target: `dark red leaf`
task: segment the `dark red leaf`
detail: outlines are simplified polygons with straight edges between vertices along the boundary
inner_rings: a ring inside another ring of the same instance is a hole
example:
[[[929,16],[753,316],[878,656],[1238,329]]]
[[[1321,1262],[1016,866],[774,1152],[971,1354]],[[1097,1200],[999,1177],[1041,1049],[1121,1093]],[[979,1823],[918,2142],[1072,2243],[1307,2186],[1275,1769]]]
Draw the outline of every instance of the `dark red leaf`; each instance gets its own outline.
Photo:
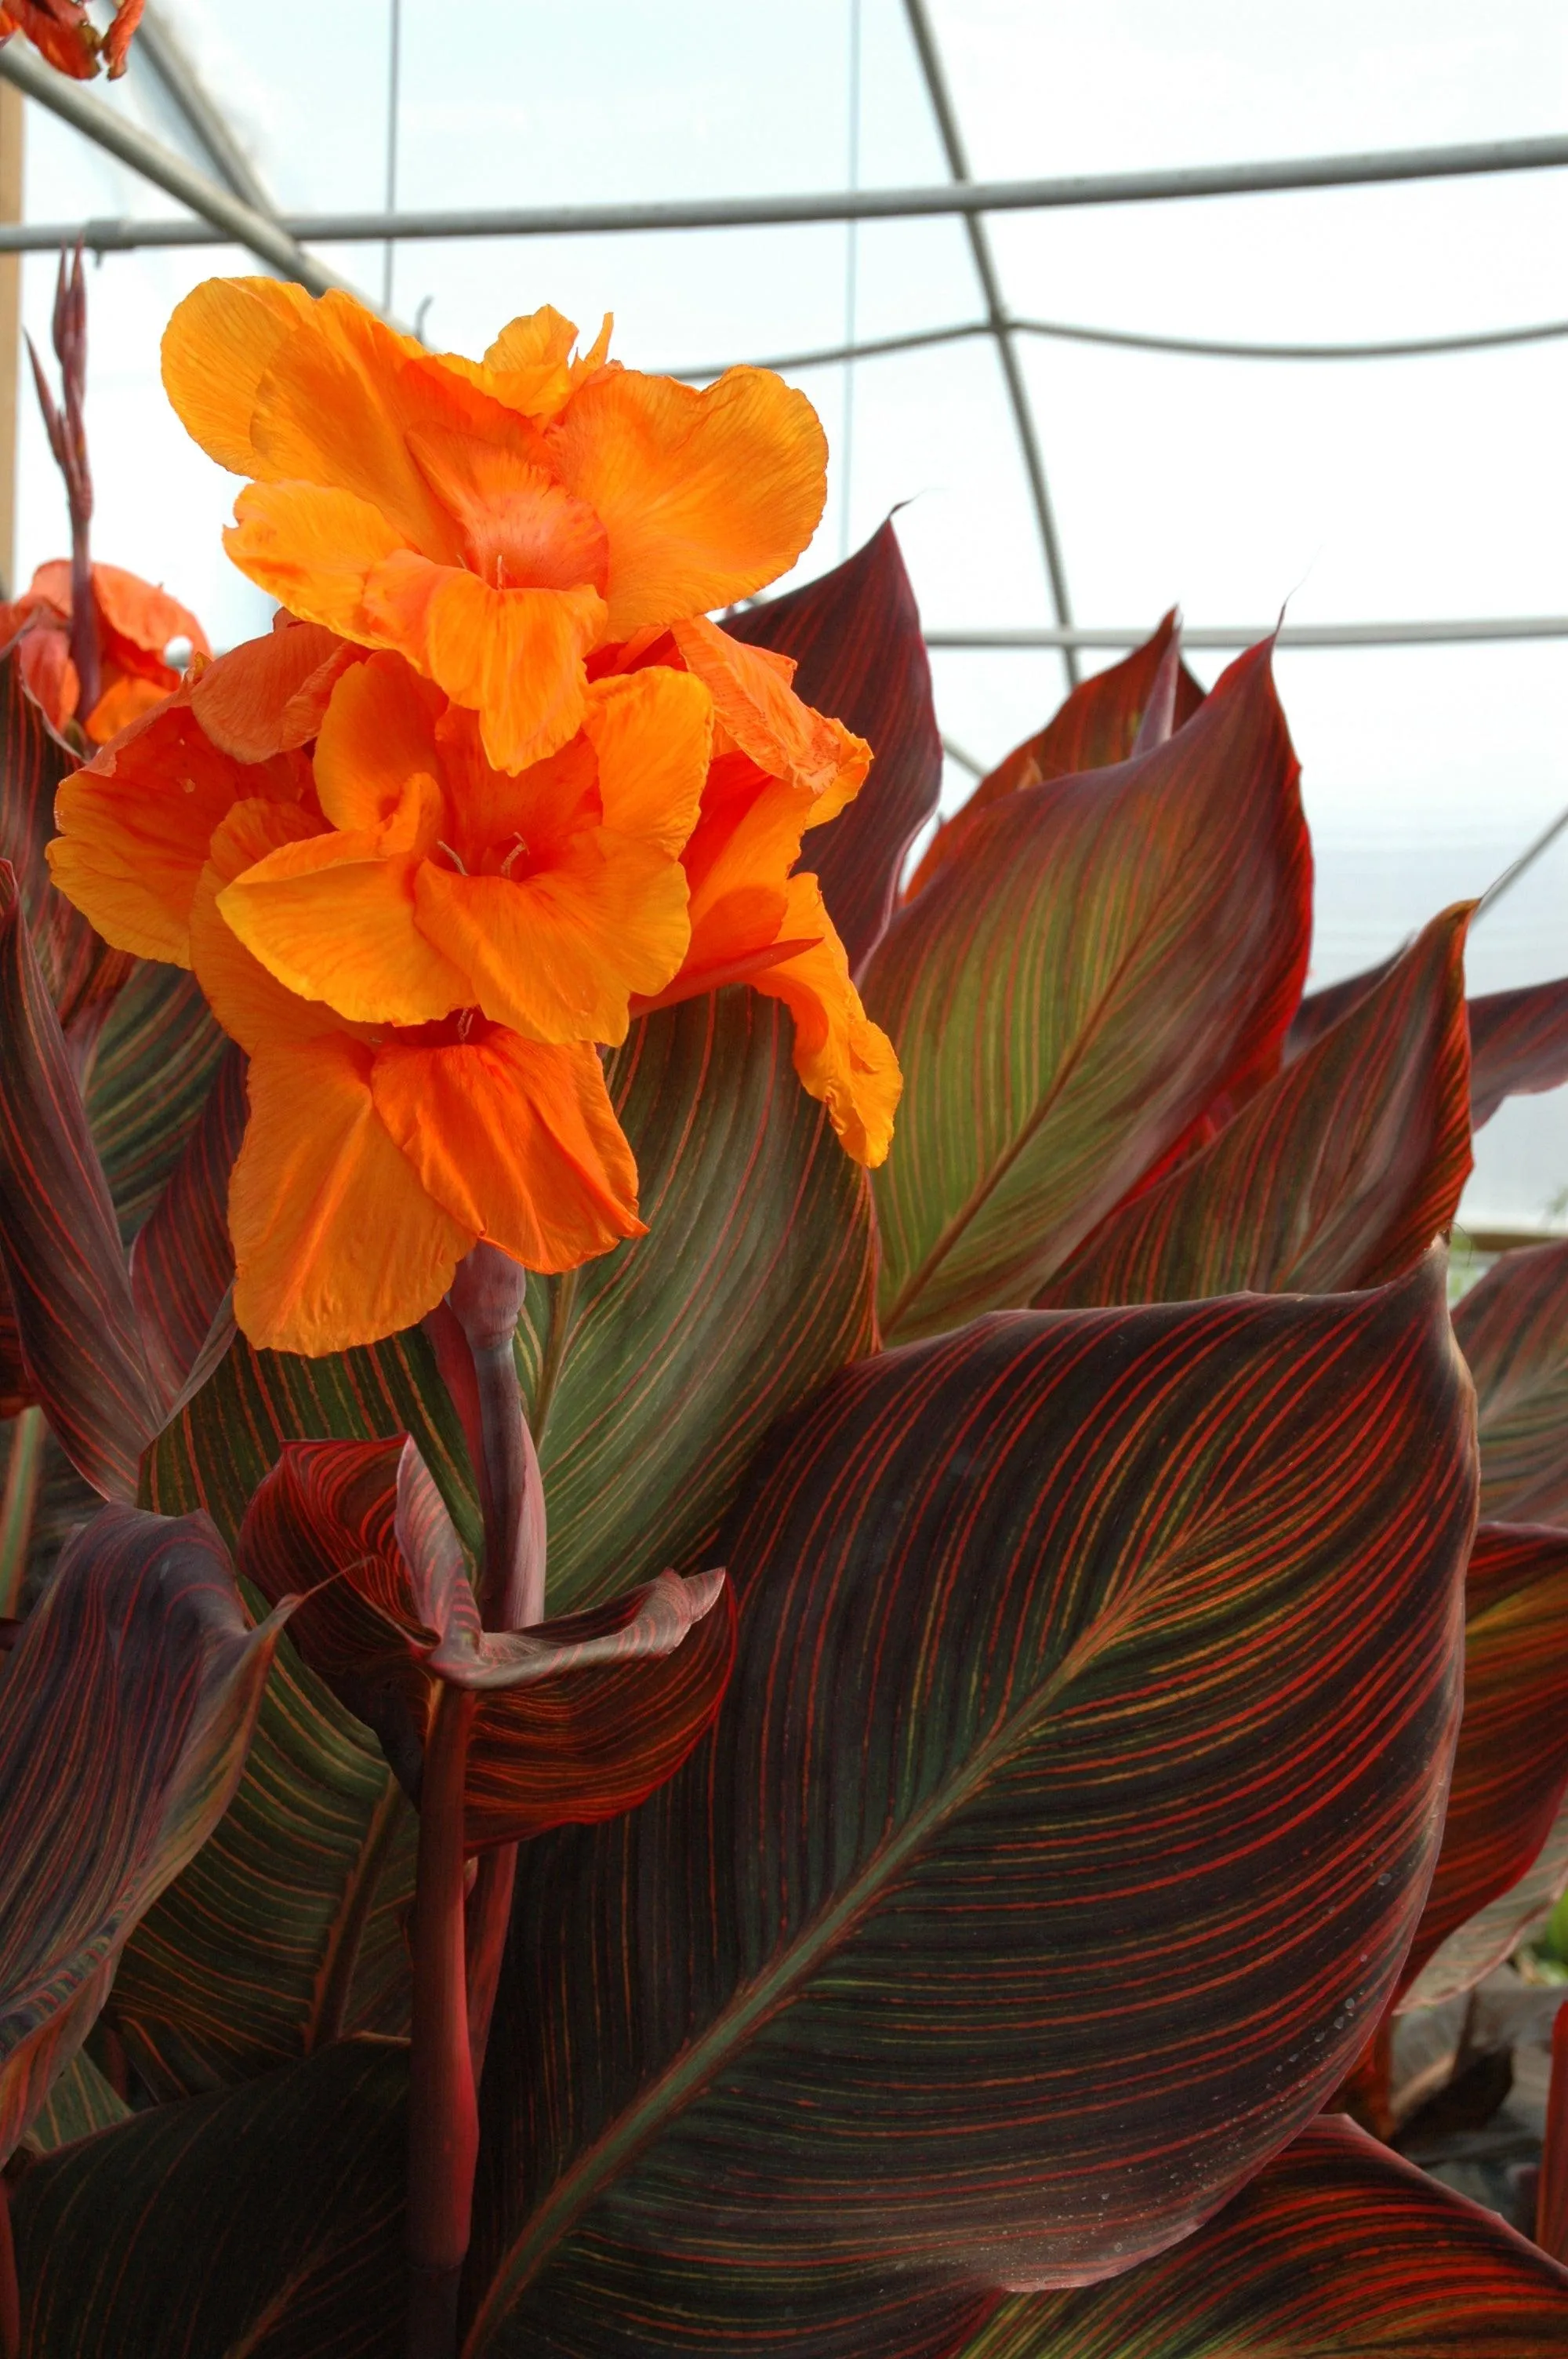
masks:
[[[219,1068],[205,1106],[172,1174],[134,1243],[130,1264],[132,1290],[150,1366],[166,1416],[182,1394],[223,1307],[233,1279],[233,1253],[226,1217],[229,1177],[243,1138],[247,1113],[243,1055],[232,1043]]]
[[[1469,1005],[1473,1076],[1472,1123],[1477,1129],[1487,1121],[1508,1095],[1550,1091],[1568,1082],[1568,979],[1476,997]]]
[[[1283,1046],[1282,1061],[1288,1066],[1364,999],[1372,989],[1392,971],[1400,953],[1378,965],[1303,997],[1292,1019]]]
[[[83,1477],[105,1497],[134,1498],[140,1452],[157,1428],[150,1385],[114,1214],[60,1027],[32,948],[13,872],[0,861],[0,1257],[8,1279],[30,1385],[60,1443]]]
[[[1471,1163],[1463,960],[1467,908],[1439,917],[1355,1009],[1259,1093],[1208,1147],[1113,1213],[1039,1298],[1041,1304],[1060,1307],[1193,1299],[1243,1290],[1324,1292],[1379,1284],[1410,1267],[1451,1223]]]
[[[1482,1451],[1481,1510],[1486,1517],[1518,1522],[1559,1522],[1568,1518],[1568,1245],[1564,1242],[1506,1253],[1464,1299],[1454,1311],[1454,1329],[1476,1385]]]
[[[765,1448],[729,1538],[742,1634],[734,1680],[711,1743],[639,1810],[602,1829],[525,1846],[490,2067],[492,2153],[469,2349],[536,2349],[555,2359],[764,2349],[791,2266],[815,2327],[797,2347],[870,2359],[952,2347],[914,2338],[903,2315],[867,2319],[879,2288],[1079,2283],[1152,2254],[1197,2224],[1307,2121],[1340,2077],[1392,1988],[1434,1861],[1459,1704],[1462,1585],[1476,1488],[1470,1404],[1434,1257],[1393,1288],[1358,1295],[1000,1317],[847,1370]],[[625,2288],[622,2335],[603,2342],[606,2287]],[[836,2343],[817,2307],[843,2301]]]
[[[114,1506],[103,1509],[68,1547],[44,1596],[27,1620],[0,1687],[0,2157],[10,2155],[54,2077],[80,2046],[106,1996],[120,1951],[138,1919],[199,1849],[226,1806],[239,1778],[284,1613],[249,1630],[227,1554],[204,1516],[171,1520]]]
[[[806,702],[843,722],[873,747],[873,767],[858,798],[839,817],[811,835],[801,864],[817,873],[829,914],[846,945],[851,972],[857,973],[889,921],[908,848],[936,806],[943,761],[920,617],[891,520],[853,558],[805,587],[727,617],[725,626],[734,637],[796,658],[795,689]]]
[[[1541,1850],[1568,1786],[1568,1533],[1538,1527],[1483,1523],[1477,1528],[1467,1577],[1464,1712],[1438,1866],[1400,1982],[1407,1990],[1443,1941],[1514,1884]]]
[[[1044,729],[1017,747],[978,785],[966,803],[937,829],[911,877],[905,897],[913,897],[962,849],[973,820],[1004,796],[1049,779],[1120,763],[1184,725],[1203,701],[1203,691],[1181,660],[1179,627],[1174,608],[1164,616],[1151,638],[1121,661],[1077,685]],[[1152,699],[1163,691],[1170,708],[1157,712],[1154,729],[1139,743]]]
[[[1214,2219],[1169,2251],[1110,2282],[1064,2294],[1023,2294],[1000,2304],[984,2328],[952,2353],[951,2359],[1554,2359],[1568,2344],[1568,2274],[1495,2215],[1451,2191],[1338,2114],[1316,2120]]]
[[[1267,643],[1232,665],[1187,725],[1163,745],[1116,766],[1020,789],[979,817],[963,850],[894,920],[866,973],[866,1006],[894,1039],[905,1078],[894,1149],[872,1180],[882,1247],[881,1314],[887,1338],[903,1342],[1035,1296],[1098,1223],[1224,1091],[1238,1093],[1272,1071],[1304,969],[1310,927],[1310,851],[1297,788],[1298,768],[1272,683]]]

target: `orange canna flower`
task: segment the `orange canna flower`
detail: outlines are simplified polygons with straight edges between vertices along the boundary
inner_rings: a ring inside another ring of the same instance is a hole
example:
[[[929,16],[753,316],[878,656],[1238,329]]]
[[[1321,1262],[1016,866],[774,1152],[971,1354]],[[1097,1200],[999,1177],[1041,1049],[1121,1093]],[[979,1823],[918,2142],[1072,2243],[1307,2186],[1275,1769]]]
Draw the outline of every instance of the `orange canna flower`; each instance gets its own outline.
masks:
[[[608,324],[588,353],[573,358],[577,330],[549,308],[511,322],[479,363],[429,353],[335,290],[318,299],[272,279],[208,280],[178,307],[164,340],[164,383],[189,431],[221,463],[248,477],[227,542],[235,562],[294,614],[363,646],[396,652],[477,718],[482,750],[495,771],[515,774],[550,756],[576,735],[589,712],[586,659],[594,650],[752,592],[790,567],[810,538],[824,505],[826,445],[810,402],[766,370],[733,368],[703,392],[607,361]]]
[[[230,1187],[230,1223],[236,1253],[235,1318],[255,1343],[314,1354],[345,1348],[409,1326],[439,1301],[463,1256],[482,1237],[537,1271],[565,1270],[638,1234],[635,1164],[611,1110],[599,1058],[589,1042],[527,1039],[466,1004],[431,1023],[357,1022],[280,983],[232,929],[223,911],[231,888],[280,853],[333,833],[299,731],[314,733],[336,680],[380,669],[351,649],[347,670],[310,627],[294,625],[214,663],[61,786],[50,863],[56,883],[116,946],[192,967],[215,1015],[249,1055],[250,1121]],[[249,746],[245,760],[212,742],[205,719]]]
[[[102,36],[92,23],[82,0],[9,0],[0,10],[0,45],[18,31],[27,36],[49,64],[72,79],[86,80],[98,74],[102,56],[108,60],[109,79],[118,79],[125,71],[130,43],[145,9],[145,0],[117,0],[114,20]]]
[[[0,646],[22,633],[19,654],[25,682],[57,731],[77,719],[92,743],[103,744],[178,687],[181,674],[164,660],[164,651],[176,637],[188,639],[196,657],[210,653],[207,637],[193,614],[167,593],[124,569],[98,563],[92,568],[102,676],[100,697],[90,714],[80,715],[78,677],[70,652],[71,613],[70,564],[59,559],[38,568],[27,591],[12,603],[0,604]]]

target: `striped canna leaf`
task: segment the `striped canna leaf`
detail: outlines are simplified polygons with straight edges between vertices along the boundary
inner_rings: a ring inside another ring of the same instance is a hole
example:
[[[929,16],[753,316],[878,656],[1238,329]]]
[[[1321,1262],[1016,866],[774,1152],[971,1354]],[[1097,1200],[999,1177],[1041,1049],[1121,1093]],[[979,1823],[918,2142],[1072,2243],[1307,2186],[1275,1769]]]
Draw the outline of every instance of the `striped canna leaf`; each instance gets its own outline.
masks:
[[[305,1588],[291,1634],[303,1656],[351,1709],[379,1732],[389,1760],[415,1792],[438,1680],[479,1691],[469,1751],[474,1776],[467,1828],[471,1850],[524,1840],[562,1822],[589,1822],[633,1807],[676,1769],[714,1720],[734,1657],[734,1619],[722,1572],[680,1577],[667,1571],[606,1605],[516,1631],[483,1631],[457,1534],[412,1443],[293,1443],[254,1498],[240,1538],[240,1570],[269,1599]]]
[[[1273,689],[1267,644],[1238,659],[1177,736],[1117,767],[1019,789],[979,821],[964,853],[899,914],[869,966],[866,1004],[897,1045],[905,1082],[894,1152],[873,1180],[882,1252],[880,1313],[890,1342],[933,1333],[984,1310],[1029,1300],[1127,1191],[1223,1091],[1240,1094],[1273,1069],[1304,969],[1310,919],[1310,856],[1289,736]]]
[[[1568,1530],[1485,1522],[1478,1527],[1467,1572],[1464,1712],[1438,1866],[1400,1982],[1412,2004],[1426,2003],[1435,1982],[1444,1996],[1480,1979],[1508,1951],[1490,1955],[1471,1937],[1468,1982],[1456,1976],[1454,1955],[1417,1998],[1411,1989],[1440,1949],[1486,1908],[1513,1889],[1544,1849],[1568,1789]]]
[[[1568,978],[1475,998],[1469,1007],[1474,1082],[1472,1121],[1476,1129],[1487,1121],[1508,1095],[1550,1091],[1568,1082]]]
[[[1214,2219],[1168,2252],[1108,2283],[1066,2293],[1022,2294],[1007,2300],[950,2359],[1554,2359],[1568,2342],[1568,2272],[1489,2212],[1451,2191],[1338,2114],[1318,2119]]]
[[[818,874],[826,905],[848,952],[851,973],[858,973],[889,922],[908,847],[936,807],[943,758],[920,618],[891,519],[851,559],[802,588],[730,615],[724,625],[733,637],[791,656],[799,664],[794,686],[807,703],[842,721],[873,747],[873,769],[858,797],[839,817],[809,835],[800,865]]]
[[[1211,1146],[1117,1209],[1036,1299],[1056,1308],[1185,1299],[1245,1290],[1323,1292],[1379,1284],[1411,1266],[1451,1223],[1471,1165],[1463,954],[1468,908],[1464,905],[1439,917],[1352,1011],[1249,1102]]]
[[[1184,725],[1203,701],[1203,690],[1181,660],[1179,625],[1174,609],[1167,613],[1149,640],[1122,660],[1076,685],[1046,728],[1017,747],[980,781],[965,804],[937,829],[911,877],[904,897],[913,899],[963,848],[977,818],[1001,798],[1045,780],[1117,764],[1164,739]]]
[[[1334,2087],[1393,1987],[1435,1857],[1458,1713],[1463,1576],[1476,1495],[1472,1408],[1434,1256],[1396,1286],[1359,1295],[1003,1316],[845,1371],[763,1451],[726,1541],[741,1619],[738,1667],[711,1742],[637,1813],[526,1846],[489,2071],[491,2167],[482,2201],[466,2359],[773,2348],[787,2286],[792,2355],[946,2354],[976,2288],[1080,2283],[1130,2266],[1194,2229],[1303,2125]]]
[[[286,1607],[255,1630],[248,1628],[228,1558],[211,1526],[199,1517],[172,1521],[110,1506],[67,1547],[52,1582],[23,1626],[0,1690],[0,2161],[11,2153],[102,2007],[125,1940],[137,1919],[199,1850],[227,1806],[239,1777]]]
[[[355,2038],[234,2091],[157,2107],[33,2166],[13,2197],[25,2350],[36,2359],[96,2353],[157,2359],[379,2359],[398,2347],[406,2298],[400,2236],[406,2146],[406,2053],[400,2042]]]
[[[1482,1453],[1481,1512],[1489,1518],[1519,1522],[1568,1522],[1568,1240],[1505,1254],[1454,1309],[1454,1329],[1476,1388]]]
[[[244,1133],[247,1112],[243,1055],[231,1043],[219,1065],[178,1158],[134,1240],[130,1260],[131,1286],[149,1366],[166,1416],[172,1411],[213,1342],[215,1321],[221,1325],[220,1343],[225,1350],[233,1334],[232,1314],[225,1315],[235,1272],[227,1219],[228,1180]]]
[[[0,1251],[31,1391],[77,1471],[103,1496],[125,1501],[135,1497],[140,1452],[157,1427],[154,1397],[114,1210],[89,1129],[72,1061],[32,945],[15,873],[0,861]]]
[[[226,1057],[233,1052],[211,1014],[194,977],[181,969],[142,961],[108,1015],[88,1073],[85,1094],[90,1128],[108,1180],[124,1239],[128,1245],[150,1214],[200,1120]]]

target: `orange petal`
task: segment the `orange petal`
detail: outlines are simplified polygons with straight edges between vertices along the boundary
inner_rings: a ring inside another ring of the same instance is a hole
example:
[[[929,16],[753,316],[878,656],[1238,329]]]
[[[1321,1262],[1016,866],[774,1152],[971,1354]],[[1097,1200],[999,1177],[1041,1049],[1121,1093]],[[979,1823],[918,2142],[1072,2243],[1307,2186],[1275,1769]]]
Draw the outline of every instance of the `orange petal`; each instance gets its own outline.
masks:
[[[582,729],[596,751],[604,826],[619,835],[639,838],[674,857],[682,852],[697,822],[710,750],[712,703],[704,683],[690,676],[664,668],[597,681],[589,691]]]
[[[190,911],[190,962],[206,998],[223,1028],[249,1052],[265,1044],[311,1038],[345,1030],[343,1020],[320,1003],[299,998],[280,984],[237,938],[216,907],[221,894],[237,878],[283,846],[311,838],[316,823],[296,807],[255,799],[237,802],[214,833]]]
[[[178,304],[166,330],[162,348],[163,382],[172,405],[193,439],[219,463],[233,473],[249,475],[259,472],[251,433],[258,386],[280,348],[311,311],[311,299],[297,284],[265,277],[236,277],[204,281]]]
[[[210,643],[196,616],[160,589],[124,569],[96,562],[92,568],[92,587],[101,619],[114,636],[158,658],[171,639],[181,636],[189,639],[195,654],[211,655]]]
[[[568,589],[585,583],[602,592],[609,561],[604,528],[591,508],[567,491],[523,452],[468,433],[413,431],[406,439],[422,474],[460,527],[462,561],[485,582],[508,588]]]
[[[362,606],[368,579],[385,560],[407,546],[375,507],[349,492],[292,482],[251,484],[235,500],[236,523],[224,533],[224,545],[236,566],[294,614],[347,637],[389,647],[398,642],[367,628]]]
[[[612,322],[608,313],[590,352],[575,360],[570,355],[578,335],[576,325],[548,305],[509,322],[487,350],[481,364],[453,354],[441,354],[442,364],[482,388],[509,408],[541,423],[555,418],[568,400],[575,386],[605,364]]]
[[[315,783],[323,811],[337,828],[381,830],[402,806],[410,779],[421,774],[435,781],[443,770],[435,728],[448,700],[398,656],[384,652],[357,664],[338,681],[321,723],[314,756]]]
[[[590,1047],[546,1047],[489,1027],[467,1042],[435,1049],[391,1042],[376,1052],[372,1081],[377,1111],[430,1193],[463,1227],[481,1234],[525,1266],[548,1273],[572,1267],[644,1231],[636,1215],[634,1162],[611,1106],[599,1059]]]
[[[182,692],[61,785],[56,799],[56,819],[61,833],[48,848],[54,882],[114,947],[179,965],[190,964],[190,910],[214,831],[239,797],[285,786],[272,771],[262,780],[210,745]]]
[[[367,587],[360,636],[400,649],[457,702],[479,712],[485,752],[497,770],[517,772],[566,743],[580,725],[587,698],[583,657],[602,630],[604,602],[590,586],[568,590],[493,590],[471,573],[429,564],[409,551],[381,563]]]
[[[351,1022],[419,1025],[470,1003],[473,995],[465,973],[449,963],[415,923],[415,883],[425,859],[421,851],[389,856],[377,837],[363,830],[337,832],[282,845],[222,891],[217,908],[236,936],[285,987],[305,999],[322,1001]],[[412,781],[411,792],[435,791],[431,780]]]
[[[287,1045],[262,1045],[253,1052],[248,1077],[250,1120],[230,1187],[230,1222],[236,1256],[235,1318],[253,1343],[264,1347],[319,1355],[370,1343],[414,1324],[438,1302],[476,1236],[433,1201],[376,1113],[370,1079],[375,1052],[344,1031]]]
[[[349,667],[362,661],[362,651],[319,625],[280,615],[272,630],[237,647],[202,669],[191,687],[190,702],[212,743],[243,761],[254,761],[279,751],[303,745],[317,734],[335,684]]]
[[[849,973],[846,953],[824,907],[817,879],[807,873],[789,880],[785,929],[790,937],[821,935],[815,947],[755,976],[754,989],[785,1002],[795,1020],[794,1063],[806,1092],[825,1103],[833,1127],[848,1154],[871,1169],[883,1162],[892,1141],[893,1116],[902,1090],[902,1077],[892,1041],[867,1016]]]
[[[813,807],[806,825],[817,825],[836,816],[859,791],[871,765],[871,748],[837,722],[802,701],[790,684],[795,667],[792,660],[735,640],[703,616],[676,619],[671,631],[686,666],[709,688],[719,722],[735,745],[770,777],[784,778],[811,793]]]
[[[129,674],[119,674],[104,690],[83,725],[86,735],[94,745],[105,745],[127,728],[152,713],[178,684],[178,675],[171,674],[167,684]]]
[[[763,586],[791,566],[812,537],[825,504],[827,446],[810,401],[768,371],[735,367],[702,392],[665,378],[619,369],[596,372],[577,392],[552,434],[557,472],[566,484],[594,509],[608,531],[611,550],[609,639],[733,601]]]
[[[24,683],[57,731],[75,714],[79,698],[79,682],[76,669],[70,658],[68,630],[44,619],[33,621],[21,638],[18,654]]]
[[[726,790],[725,764],[714,765],[698,824],[684,855],[690,893],[692,940],[687,963],[696,969],[730,962],[795,931],[785,927],[788,880],[812,807],[810,794],[783,779],[758,777],[747,760],[744,775]]]

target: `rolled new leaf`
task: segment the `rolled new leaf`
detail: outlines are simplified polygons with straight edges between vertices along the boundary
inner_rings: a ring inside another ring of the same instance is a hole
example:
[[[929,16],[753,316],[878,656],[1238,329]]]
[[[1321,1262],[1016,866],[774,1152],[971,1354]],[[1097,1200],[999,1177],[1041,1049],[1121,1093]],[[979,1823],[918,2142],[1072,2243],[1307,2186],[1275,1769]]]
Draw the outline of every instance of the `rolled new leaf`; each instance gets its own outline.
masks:
[[[106,1507],[70,1542],[49,1589],[24,1625],[0,1687],[0,2159],[13,2151],[56,2076],[81,2045],[108,1992],[120,1951],[139,1918],[197,1852],[227,1805],[239,1777],[287,1604],[256,1629],[249,1628],[226,1551],[205,1516],[169,1519],[115,1506]]]
[[[1222,1093],[1240,1097],[1272,1072],[1304,970],[1310,927],[1310,853],[1297,788],[1298,769],[1263,645],[1242,656],[1174,737],[1113,767],[1018,789],[981,815],[963,851],[894,919],[866,970],[866,1006],[894,1039],[905,1080],[896,1153],[872,1176],[882,1247],[881,1312],[888,1341],[915,1340],[987,1310],[1030,1301],[1104,1216]]]
[[[525,1846],[489,2065],[494,2162],[481,2187],[470,2353],[543,2347],[563,2359],[614,2349],[609,2300],[633,2288],[637,2359],[775,2348],[785,2286],[792,2350],[881,2359],[954,2348],[922,2337],[941,2291],[1082,2283],[1133,2265],[1192,2231],[1303,2126],[1331,2093],[1393,1988],[1435,1860],[1458,1717],[1464,1573],[1475,1504],[1473,1412],[1435,1256],[1386,1290],[994,1318],[847,1370],[765,1448],[726,1541],[741,1620],[737,1669],[711,1742],[635,1813]]]
[[[1242,1290],[1325,1292],[1383,1283],[1412,1266],[1452,1223],[1471,1163],[1463,956],[1468,905],[1441,915],[1360,1002],[1247,1104],[1209,1146],[1114,1212],[1037,1299],[1044,1308],[1192,1299]]]
[[[0,1251],[31,1386],[63,1449],[84,1478],[105,1497],[128,1501],[135,1495],[140,1455],[158,1422],[117,1224],[59,1022],[31,943],[15,872],[0,861]]]
[[[1568,1520],[1568,1245],[1565,1241],[1505,1254],[1454,1309],[1454,1328],[1476,1384],[1481,1446],[1481,1513],[1490,1519],[1558,1524]]]
[[[292,1443],[257,1492],[240,1538],[240,1569],[270,1598],[306,1589],[291,1634],[308,1664],[379,1733],[395,1769],[413,1789],[439,1681],[480,1692],[470,1759],[482,1766],[470,1808],[470,1847],[480,1849],[569,1821],[591,1821],[630,1807],[678,1766],[711,1722],[723,1692],[734,1641],[723,1573],[663,1574],[601,1606],[512,1632],[483,1629],[457,1533],[413,1443]],[[715,1625],[678,1676],[665,1664],[709,1618]]]

